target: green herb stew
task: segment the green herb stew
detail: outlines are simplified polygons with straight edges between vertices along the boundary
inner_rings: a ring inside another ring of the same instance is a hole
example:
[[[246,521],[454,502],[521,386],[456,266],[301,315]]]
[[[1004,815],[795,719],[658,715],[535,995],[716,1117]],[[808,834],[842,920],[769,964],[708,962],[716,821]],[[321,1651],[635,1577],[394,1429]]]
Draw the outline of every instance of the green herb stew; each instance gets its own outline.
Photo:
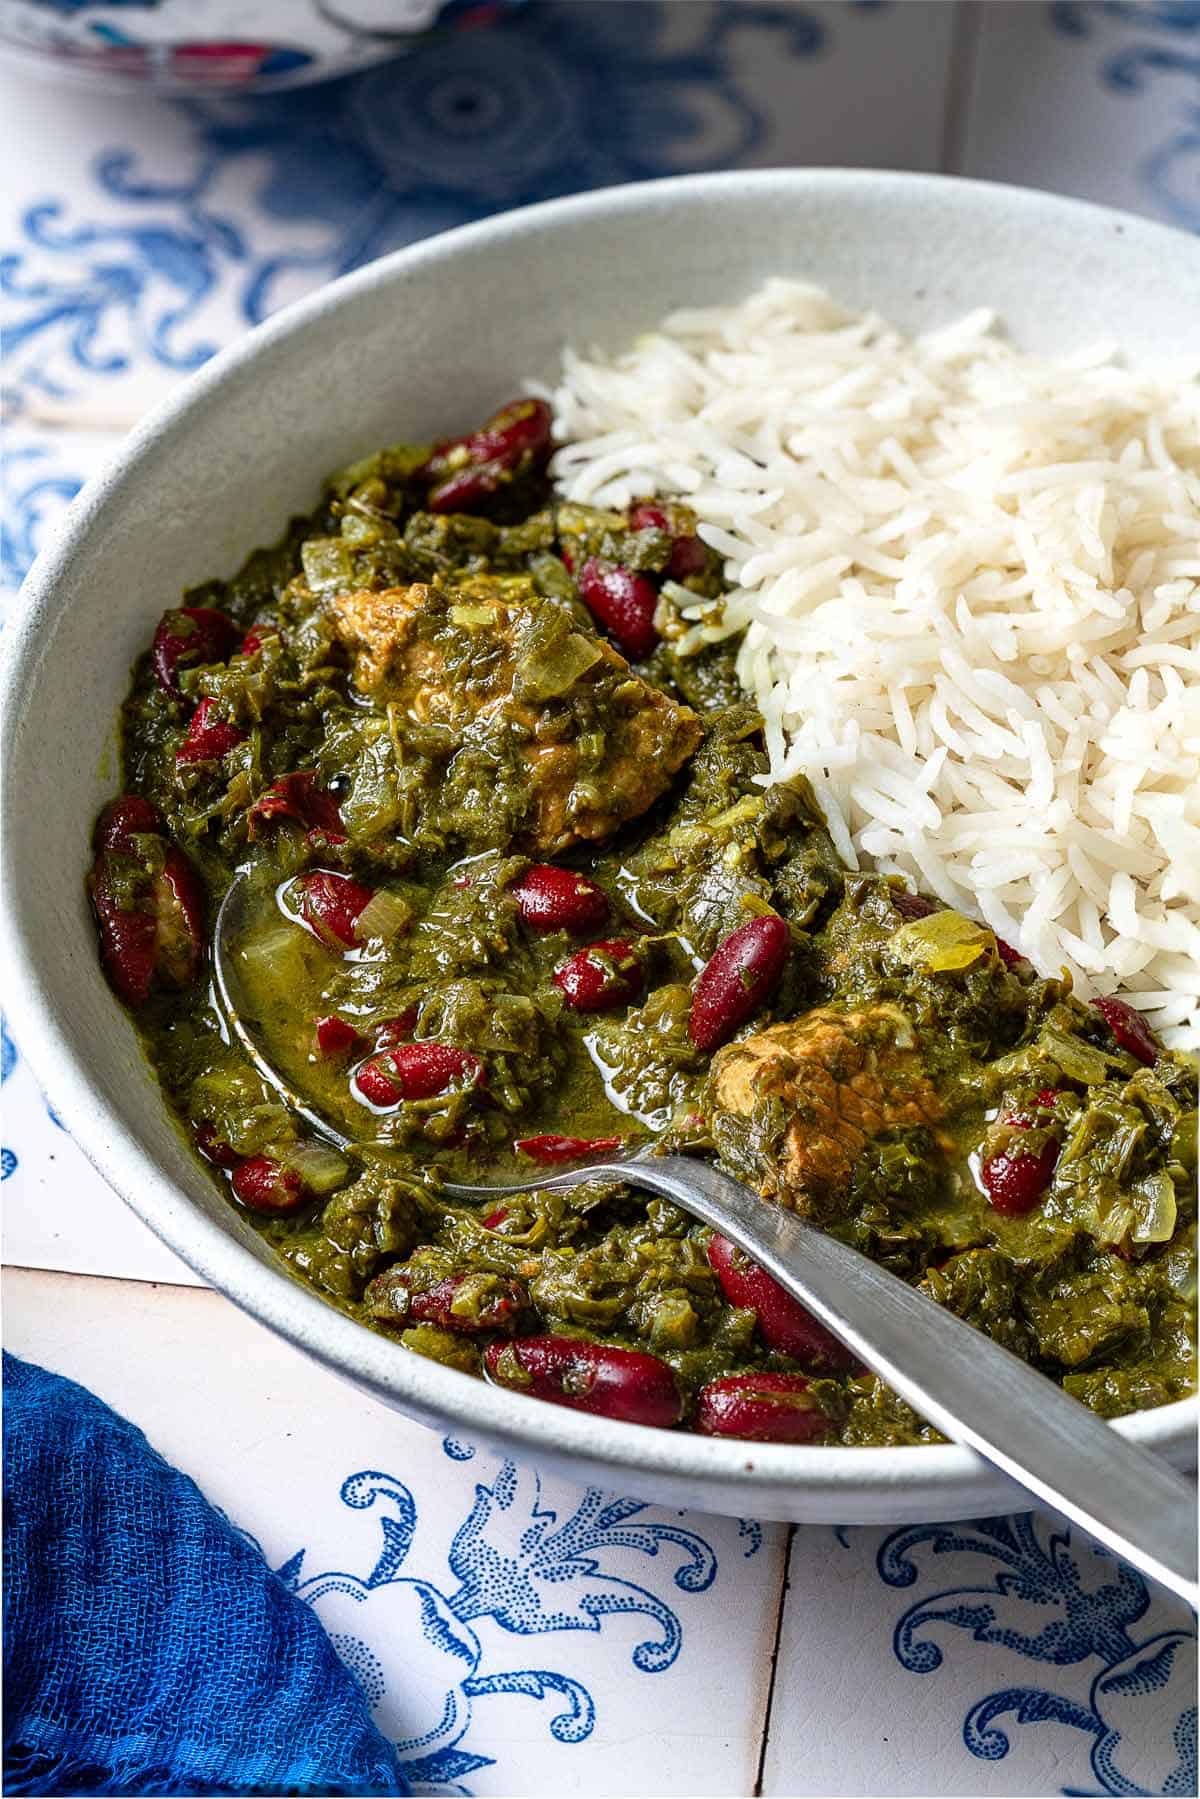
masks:
[[[933,1441],[936,1435],[740,1252],[672,1206],[607,1178],[565,1194],[538,1191],[538,1173],[602,1149],[651,1141],[710,1158],[909,1279],[1107,1416],[1161,1404],[1193,1389],[1196,1072],[1117,997],[1084,1004],[978,924],[883,877],[845,870],[806,783],[764,785],[763,722],[742,696],[728,643],[685,655],[696,617],[720,620],[722,572],[686,505],[653,499],[620,514],[560,502],[547,476],[551,417],[541,401],[523,400],[454,443],[386,449],[331,479],[320,508],[229,580],[193,589],[162,619],[124,707],[124,791],[97,823],[90,887],[106,972],[135,1017],[167,1098],[215,1177],[297,1277],[344,1311],[414,1352],[548,1400],[622,1419],[760,1440],[876,1445]],[[258,1073],[219,1013],[209,958],[216,907],[239,870],[249,895],[235,961],[264,1055],[354,1147],[335,1150]],[[526,1192],[477,1207],[446,1200],[444,1178],[528,1182]]]

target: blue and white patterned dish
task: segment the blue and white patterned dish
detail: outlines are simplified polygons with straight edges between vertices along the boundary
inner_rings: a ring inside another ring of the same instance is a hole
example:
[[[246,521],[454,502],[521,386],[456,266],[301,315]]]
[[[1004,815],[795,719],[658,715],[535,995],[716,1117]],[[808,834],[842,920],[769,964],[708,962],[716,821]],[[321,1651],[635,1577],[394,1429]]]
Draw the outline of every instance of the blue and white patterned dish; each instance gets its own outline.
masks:
[[[488,25],[517,0],[0,0],[0,52],[41,75],[105,90],[142,86],[165,93],[261,93],[340,77],[404,53],[434,27]]]
[[[321,474],[386,440],[458,429],[532,377],[552,376],[563,341],[622,343],[677,303],[734,297],[771,272],[806,275],[913,328],[981,303],[996,307],[1018,340],[1046,350],[1111,336],[1135,355],[1200,348],[1200,243],[1126,217],[1013,189],[911,176],[810,171],[693,178],[609,191],[500,217],[389,257],[306,300],[215,360],[137,431],[111,471],[78,498],[64,534],[34,570],[6,670],[8,749],[4,769],[10,875],[4,915],[16,1033],[68,1128],[133,1209],[211,1282],[293,1342],[413,1417],[452,1420],[476,1441],[521,1445],[542,1464],[672,1502],[761,1516],[892,1523],[1003,1508],[1013,1490],[957,1448],[859,1451],[757,1447],[624,1426],[530,1403],[414,1356],[351,1323],[292,1282],[211,1187],[166,1118],[130,1031],[97,969],[80,876],[92,816],[111,787],[113,765],[97,766],[98,745],[110,740],[127,669],[165,595],[236,563],[249,545],[270,539],[290,512],[312,501]],[[1190,1401],[1124,1422],[1128,1435],[1186,1460],[1196,1407]]]

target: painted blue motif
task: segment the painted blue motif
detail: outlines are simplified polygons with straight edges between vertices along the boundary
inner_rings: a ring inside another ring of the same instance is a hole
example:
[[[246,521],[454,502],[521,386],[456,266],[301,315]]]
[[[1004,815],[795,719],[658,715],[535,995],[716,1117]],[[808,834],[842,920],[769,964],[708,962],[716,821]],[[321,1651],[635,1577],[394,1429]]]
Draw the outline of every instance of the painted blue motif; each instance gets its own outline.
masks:
[[[8,303],[7,351],[14,406],[32,389],[67,398],[86,380],[119,378],[140,364],[181,373],[197,366],[218,347],[202,318],[215,294],[246,324],[257,323],[285,299],[401,245],[506,207],[627,180],[737,165],[763,146],[767,122],[746,71],[745,45],[756,33],[778,57],[810,58],[826,43],[826,24],[803,5],[743,0],[735,7],[681,8],[669,22],[667,0],[573,0],[573,4],[532,4],[492,30],[433,38],[404,59],[304,93],[176,103],[191,130],[191,168],[182,179],[164,180],[139,153],[118,146],[98,157],[92,169],[97,216],[77,218],[52,196],[26,208],[19,247],[0,260],[0,292]],[[294,246],[257,248],[228,207],[229,172],[237,166],[251,176],[251,214],[295,234]]]
[[[115,152],[100,159],[94,172],[100,188],[110,198],[171,209],[171,217],[115,224],[67,224],[63,202],[49,200],[28,207],[21,220],[24,250],[0,257],[0,292],[8,302],[6,353],[18,408],[28,387],[61,399],[77,390],[79,376],[122,377],[141,358],[183,374],[198,367],[220,346],[193,327],[194,314],[216,287],[223,269],[246,259],[245,244],[233,223],[207,211],[192,198],[204,183],[168,184],[135,180],[130,171],[132,152]],[[49,260],[53,273],[39,272]]]
[[[762,1525],[757,1520],[741,1518],[738,1522],[738,1538],[746,1545],[743,1551],[743,1559],[750,1559],[761,1550],[763,1539]]]
[[[455,1534],[447,1556],[447,1576],[436,1584],[402,1573],[419,1523],[417,1505],[408,1486],[388,1473],[366,1470],[353,1474],[341,1486],[341,1501],[352,1510],[374,1513],[379,1529],[374,1564],[363,1574],[341,1570],[308,1574],[302,1549],[279,1568],[280,1577],[317,1612],[342,1658],[360,1680],[377,1724],[397,1747],[409,1778],[423,1787],[463,1789],[457,1783],[497,1759],[466,1743],[477,1701],[499,1695],[517,1695],[551,1703],[548,1731],[562,1745],[578,1744],[591,1736],[597,1716],[592,1696],[581,1682],[551,1667],[492,1670],[476,1627],[486,1620],[518,1638],[601,1631],[609,1620],[625,1614],[645,1619],[651,1627],[632,1650],[633,1667],[645,1675],[671,1667],[682,1646],[682,1627],[673,1608],[648,1587],[605,1569],[612,1552],[677,1553],[670,1581],[682,1593],[703,1593],[717,1577],[717,1559],[710,1545],[693,1530],[651,1519],[641,1502],[609,1499],[592,1488],[583,1494],[571,1516],[562,1519],[544,1502],[539,1475],[505,1460],[492,1482],[475,1485],[473,1507]],[[381,1648],[404,1644],[397,1691],[388,1685]],[[456,1461],[463,1446],[447,1438],[442,1447]]]
[[[16,1047],[1,1017],[0,1020],[0,1084],[6,1083],[12,1073],[18,1059]],[[0,1182],[5,1181],[14,1173],[19,1164],[19,1158],[13,1150],[6,1146],[0,1149]]]
[[[57,468],[49,449],[41,445],[27,445],[8,448],[0,480],[0,590],[17,590],[39,551],[47,528],[57,520],[62,510],[81,488],[82,478]]]
[[[1100,80],[1113,93],[1134,96],[1154,87],[1160,98],[1158,113],[1166,135],[1143,158],[1139,169],[1144,185],[1168,219],[1184,228],[1200,232],[1200,5],[1194,0],[1109,0],[1082,4],[1077,0],[1057,0],[1050,8],[1051,21],[1061,34],[1086,41],[1098,30],[1127,28],[1118,47],[1106,49],[1099,63]],[[1185,97],[1172,103],[1162,77],[1184,78]]]
[[[891,1533],[878,1549],[877,1568],[885,1583],[897,1589],[916,1585],[923,1575],[913,1552],[925,1548],[933,1557],[966,1554],[992,1564],[991,1578],[930,1593],[909,1607],[896,1626],[892,1644],[898,1661],[911,1672],[927,1676],[943,1664],[944,1652],[933,1633],[945,1626],[969,1632],[972,1639],[1056,1668],[1097,1663],[1086,1703],[1042,1686],[1010,1686],[991,1693],[972,1706],[962,1725],[963,1742],[974,1756],[998,1762],[1008,1754],[1011,1742],[999,1719],[1019,1726],[1049,1721],[1075,1728],[1091,1736],[1090,1763],[1103,1795],[1190,1794],[1197,1790],[1195,1627],[1140,1635],[1134,1630],[1150,1608],[1150,1593],[1141,1575],[1083,1537],[1073,1540],[1070,1528],[1030,1513],[957,1525],[911,1527]],[[1152,1740],[1139,1709],[1150,1699],[1166,1724]]]

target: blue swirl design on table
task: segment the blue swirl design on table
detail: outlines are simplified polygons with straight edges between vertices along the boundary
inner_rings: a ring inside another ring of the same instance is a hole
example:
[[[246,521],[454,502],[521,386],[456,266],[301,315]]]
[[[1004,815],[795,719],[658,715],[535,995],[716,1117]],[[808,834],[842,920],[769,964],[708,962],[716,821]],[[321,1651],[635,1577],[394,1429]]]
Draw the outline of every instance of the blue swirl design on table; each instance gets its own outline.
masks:
[[[181,373],[199,366],[217,347],[200,320],[207,302],[227,293],[243,323],[257,323],[298,286],[312,287],[396,247],[506,207],[633,179],[737,165],[763,146],[768,125],[747,75],[746,34],[759,34],[770,57],[811,58],[826,45],[826,24],[802,5],[743,0],[735,7],[682,9],[669,22],[667,0],[583,0],[550,5],[541,0],[486,31],[433,39],[402,60],[299,94],[175,103],[191,128],[191,171],[166,181],[132,148],[113,147],[91,167],[99,217],[76,219],[64,201],[51,196],[28,207],[21,221],[22,247],[0,259],[0,291],[9,301],[8,358],[14,387],[67,397],[88,380],[120,378],[140,364]],[[253,170],[252,214],[295,231],[292,247],[259,249],[228,210],[228,173],[235,164]]]
[[[1096,29],[1107,25],[1132,27],[1139,36],[1117,49],[1106,51],[1099,63],[1099,79],[1112,93],[1136,96],[1162,75],[1185,76],[1193,94],[1174,115],[1165,105],[1161,109],[1162,122],[1175,128],[1142,159],[1138,170],[1147,191],[1171,222],[1200,233],[1200,5],[1194,0],[1105,0],[1084,5],[1077,0],[1056,0],[1050,7],[1050,19],[1060,35],[1088,41]]]
[[[233,223],[204,210],[197,200],[216,172],[215,158],[206,158],[206,171],[185,184],[142,182],[130,176],[133,152],[117,151],[100,157],[93,171],[99,188],[108,198],[175,208],[175,218],[131,224],[65,224],[63,202],[50,200],[28,207],[20,221],[26,249],[0,257],[0,291],[11,303],[5,332],[8,363],[16,366],[17,408],[22,387],[31,387],[61,400],[77,390],[79,376],[124,377],[140,358],[182,374],[199,367],[220,346],[211,339],[186,333],[197,310],[216,288],[226,265],[246,260],[246,246]],[[27,269],[32,254],[40,251],[71,265],[60,278],[50,278]]]
[[[2,1018],[0,1018],[0,1085],[6,1083],[13,1071],[18,1059],[16,1047]],[[14,1172],[19,1164],[19,1158],[13,1150],[6,1146],[0,1149],[0,1182],[7,1180]]]
[[[519,1637],[602,1630],[607,1620],[624,1614],[644,1617],[652,1627],[632,1651],[632,1666],[642,1674],[662,1673],[678,1658],[684,1634],[675,1610],[648,1587],[604,1569],[611,1551],[635,1551],[651,1559],[670,1549],[680,1554],[670,1580],[681,1593],[701,1593],[713,1585],[718,1563],[712,1547],[692,1529],[648,1519],[642,1502],[609,1498],[591,1488],[564,1521],[544,1502],[539,1475],[505,1459],[491,1483],[476,1484],[474,1505],[453,1538],[447,1557],[448,1577],[438,1584],[401,1574],[418,1528],[418,1509],[410,1488],[389,1473],[361,1470],[344,1480],[339,1497],[352,1511],[371,1512],[378,1527],[374,1562],[365,1576],[337,1569],[301,1577],[306,1551],[299,1550],[277,1572],[317,1612],[342,1658],[360,1680],[379,1726],[396,1745],[408,1778],[424,1787],[446,1787],[497,1759],[463,1745],[478,1699],[505,1694],[555,1702],[549,1732],[561,1744],[579,1744],[591,1735],[597,1718],[592,1695],[580,1681],[545,1666],[489,1672],[474,1624],[486,1619]],[[378,1647],[404,1645],[398,1691],[391,1693]],[[442,1448],[457,1461],[464,1446],[447,1438]]]
[[[969,1632],[974,1642],[992,1644],[1058,1669],[1098,1661],[1085,1702],[1038,1686],[1011,1686],[991,1693],[971,1706],[961,1729],[966,1748],[980,1759],[997,1761],[1009,1754],[1010,1740],[996,1720],[1010,1716],[1017,1726],[1052,1721],[1091,1735],[1090,1761],[1103,1795],[1193,1794],[1197,1783],[1196,1636],[1194,1626],[1138,1637],[1132,1630],[1150,1609],[1150,1593],[1141,1575],[1082,1536],[1073,1541],[1070,1528],[1030,1513],[963,1524],[917,1526],[892,1532],[878,1548],[877,1569],[885,1584],[898,1589],[915,1585],[922,1576],[912,1551],[926,1546],[934,1556],[971,1554],[998,1565],[987,1585],[961,1585],[933,1593],[910,1606],[894,1628],[893,1649],[900,1664],[914,1674],[929,1675],[943,1663],[943,1649],[927,1633],[940,1624]],[[1152,1695],[1172,1722],[1152,1743],[1139,1707]],[[1122,1760],[1127,1748],[1137,1762],[1136,1778]]]
[[[57,521],[65,505],[82,489],[82,477],[55,467],[54,457],[46,445],[25,445],[8,449],[0,479],[0,592],[19,589],[40,548],[47,526]]]

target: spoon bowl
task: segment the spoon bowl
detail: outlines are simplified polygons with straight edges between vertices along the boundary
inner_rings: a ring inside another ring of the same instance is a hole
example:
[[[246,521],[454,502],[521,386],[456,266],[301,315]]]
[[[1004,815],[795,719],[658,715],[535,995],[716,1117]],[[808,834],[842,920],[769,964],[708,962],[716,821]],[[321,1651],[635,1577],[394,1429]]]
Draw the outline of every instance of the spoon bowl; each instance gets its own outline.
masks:
[[[213,928],[212,955],[215,988],[220,1009],[230,1032],[234,1034],[264,1080],[295,1115],[303,1119],[314,1133],[340,1151],[368,1147],[387,1147],[379,1139],[350,1137],[308,1101],[278,1067],[265,1050],[257,1024],[256,1009],[242,974],[246,942],[252,931],[254,902],[262,903],[263,893],[245,869],[236,873],[221,902]]]

